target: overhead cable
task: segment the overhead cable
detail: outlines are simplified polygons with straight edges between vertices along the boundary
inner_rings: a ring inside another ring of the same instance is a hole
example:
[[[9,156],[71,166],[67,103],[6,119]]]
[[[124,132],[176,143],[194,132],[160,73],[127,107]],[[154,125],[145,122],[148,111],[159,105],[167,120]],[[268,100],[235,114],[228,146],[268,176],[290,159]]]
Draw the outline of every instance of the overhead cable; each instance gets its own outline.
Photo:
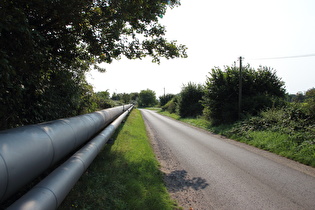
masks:
[[[283,59],[296,58],[311,57],[315,56],[315,54],[307,54],[303,55],[297,55],[291,56],[275,57],[263,58],[251,59],[254,60],[264,60],[279,59]]]

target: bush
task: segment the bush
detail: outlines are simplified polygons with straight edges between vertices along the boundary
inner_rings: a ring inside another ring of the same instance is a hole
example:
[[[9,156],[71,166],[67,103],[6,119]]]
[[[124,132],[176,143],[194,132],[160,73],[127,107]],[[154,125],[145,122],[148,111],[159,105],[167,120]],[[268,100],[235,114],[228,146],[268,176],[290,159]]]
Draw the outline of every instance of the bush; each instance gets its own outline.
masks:
[[[174,97],[163,106],[162,109],[163,111],[167,111],[172,114],[173,113],[177,113],[178,101],[178,96],[176,96]]]
[[[279,108],[272,108],[262,112],[259,116],[249,118],[241,122],[235,123],[233,128],[226,132],[227,136],[255,146],[301,162],[315,167],[315,120],[313,119],[306,113],[301,104],[289,104],[285,107]]]
[[[207,119],[211,120],[215,125],[227,123],[232,123],[239,119],[239,105],[239,69],[235,67],[231,67],[225,66],[224,70],[215,67],[207,78],[205,90],[205,95],[203,100],[203,104],[205,108],[204,112]],[[255,115],[259,114],[260,111],[269,107],[281,105],[285,97],[285,89],[283,88],[284,84],[276,75],[274,70],[266,67],[260,67],[257,71],[249,66],[244,67],[242,72],[242,99],[241,103],[242,107],[241,112],[242,116]]]
[[[160,101],[160,106],[162,107],[175,97],[175,95],[173,94],[167,94],[159,97]]]
[[[241,122],[236,123],[234,129],[230,130],[230,135],[236,134],[239,135],[246,136],[249,131],[267,131],[277,132],[288,135],[289,139],[296,143],[301,144],[304,142],[308,142],[311,144],[315,144],[315,121],[303,108],[300,104],[289,104],[285,107],[277,108],[272,108],[261,112],[259,116],[249,118]]]
[[[306,101],[305,99],[306,104],[305,106],[306,110],[312,119],[315,119],[315,88],[313,88],[306,91],[305,95],[306,97]]]
[[[190,82],[186,85],[184,85],[180,94],[180,97],[178,105],[179,115],[182,117],[195,117],[201,115],[202,115],[203,110],[203,106],[201,102],[202,98],[204,94],[204,90],[202,86],[203,85],[195,84]]]

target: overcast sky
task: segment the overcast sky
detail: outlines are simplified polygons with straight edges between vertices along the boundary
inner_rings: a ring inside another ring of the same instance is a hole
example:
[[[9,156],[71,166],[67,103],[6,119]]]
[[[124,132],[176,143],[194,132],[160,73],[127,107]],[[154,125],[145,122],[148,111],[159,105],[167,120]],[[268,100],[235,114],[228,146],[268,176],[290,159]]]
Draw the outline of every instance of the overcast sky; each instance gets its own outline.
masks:
[[[285,82],[287,92],[295,93],[315,87],[315,0],[185,0],[181,0],[181,6],[167,11],[161,22],[167,29],[166,37],[170,40],[175,40],[188,47],[188,58],[184,59],[162,60],[160,65],[151,63],[151,58],[140,60],[134,60],[122,59],[103,66],[107,69],[107,73],[99,73],[92,70],[87,76],[88,81],[93,85],[95,91],[105,91],[121,93],[139,92],[146,89],[150,89],[156,92],[157,97],[163,95],[165,87],[165,93],[179,93],[183,84],[190,82],[204,84],[212,68],[216,66],[239,64],[238,57],[244,57],[243,64],[249,64],[256,69],[261,65],[275,68],[278,76]]]

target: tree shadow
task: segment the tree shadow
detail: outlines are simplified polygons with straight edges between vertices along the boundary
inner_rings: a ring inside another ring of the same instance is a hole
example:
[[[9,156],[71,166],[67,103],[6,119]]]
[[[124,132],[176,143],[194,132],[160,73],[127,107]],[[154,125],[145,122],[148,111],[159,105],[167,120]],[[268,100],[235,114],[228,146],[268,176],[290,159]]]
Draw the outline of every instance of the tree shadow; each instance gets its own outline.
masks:
[[[196,177],[190,178],[186,170],[175,170],[168,174],[167,175],[166,173],[164,178],[168,187],[170,192],[177,192],[186,189],[191,188],[197,191],[203,189],[204,189],[209,185],[206,180],[200,177]]]

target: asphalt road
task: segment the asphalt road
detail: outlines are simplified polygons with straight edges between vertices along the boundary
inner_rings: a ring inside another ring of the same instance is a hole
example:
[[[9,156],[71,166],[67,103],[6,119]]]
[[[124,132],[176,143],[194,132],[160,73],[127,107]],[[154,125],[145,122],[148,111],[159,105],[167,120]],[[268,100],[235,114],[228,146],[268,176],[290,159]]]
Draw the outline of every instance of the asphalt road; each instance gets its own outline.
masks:
[[[315,209],[315,169],[258,149],[227,139],[220,137],[166,117],[160,115],[150,110],[141,110],[143,117],[151,131],[153,131],[155,140],[169,149],[179,162],[186,172],[196,180],[202,180],[203,187],[194,189],[203,192],[205,204],[202,209],[291,209]]]

